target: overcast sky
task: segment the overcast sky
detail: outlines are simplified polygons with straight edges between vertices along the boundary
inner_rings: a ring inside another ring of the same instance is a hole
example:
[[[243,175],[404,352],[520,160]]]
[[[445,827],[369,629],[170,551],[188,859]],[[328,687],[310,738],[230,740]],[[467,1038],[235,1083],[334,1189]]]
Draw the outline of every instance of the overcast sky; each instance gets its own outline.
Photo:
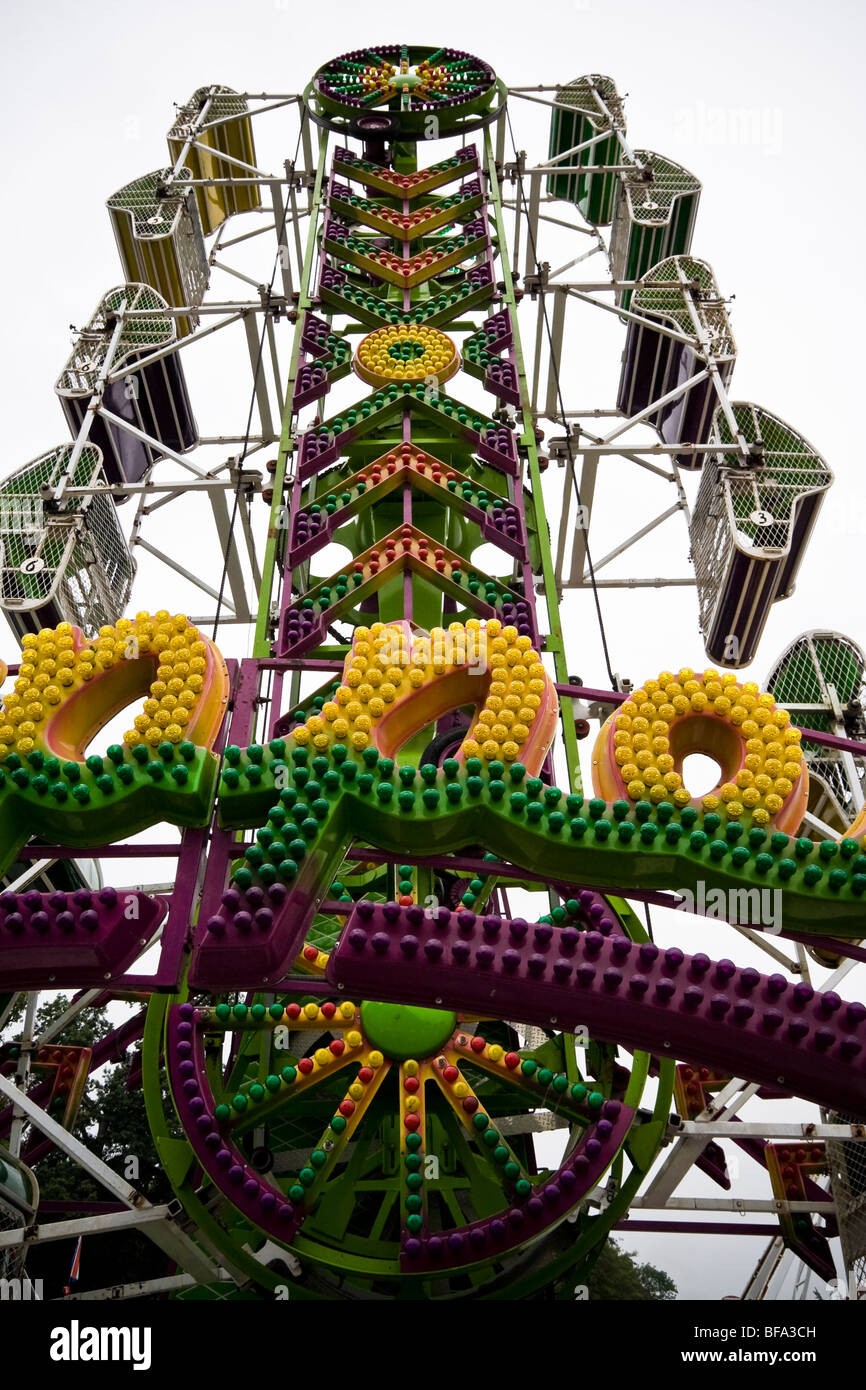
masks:
[[[380,0],[374,22],[355,1],[333,0],[327,9],[280,0],[124,3],[15,3],[6,4],[1,62],[6,212],[0,231],[5,321],[0,347],[5,448],[0,477],[69,437],[52,386],[70,350],[69,324],[84,324],[103,293],[122,279],[104,202],[122,184],[167,162],[165,136],[175,109],[196,87],[214,81],[257,92],[298,92],[327,57],[362,44],[394,41],[448,44],[478,53],[511,85],[564,82],[588,72],[609,73],[626,99],[629,141],[682,162],[704,182],[693,253],[711,262],[730,307],[738,354],[732,397],[753,400],[787,420],[821,451],[836,475],[793,598],[775,606],[752,673],[762,679],[779,651],[806,627],[834,627],[865,643],[860,570],[866,534],[861,359],[854,329],[864,319],[860,259],[863,183],[851,163],[863,140],[863,7],[852,0],[829,0],[820,7],[802,0],[732,0],[725,6],[690,0],[648,6],[635,0],[582,0],[469,6],[446,0],[419,18],[406,6]],[[604,611],[614,668],[637,683],[666,666],[705,665],[693,589],[606,593]],[[763,1246],[762,1240],[628,1237],[626,1243],[671,1271],[685,1297],[712,1298],[740,1290]],[[614,317],[586,311],[572,332],[563,380],[568,407],[615,404],[623,330]],[[236,404],[249,390],[232,379],[234,361],[215,339],[186,369],[202,432],[243,431]],[[612,460],[604,466],[593,523],[596,556],[648,514],[631,465]],[[592,686],[608,685],[589,597],[570,596],[564,606],[571,669]],[[645,542],[612,574],[687,574],[688,542],[680,517]],[[767,964],[731,932],[673,914],[659,914],[659,937]],[[166,512],[149,539],[177,541],[176,555],[218,584],[217,556]],[[144,561],[131,608],[200,603],[183,585]],[[539,107],[515,100],[511,114],[517,142],[534,160],[547,154],[546,116]],[[294,127],[274,117],[256,128],[261,166],[275,171],[293,153]],[[769,1182],[744,1158],[741,1195],[769,1195]],[[699,1176],[690,1178],[680,1192],[720,1194]],[[218,292],[246,295],[242,282],[222,278]],[[225,649],[244,653],[242,635],[226,630]],[[863,971],[847,980],[845,993],[863,995]],[[561,237],[540,252],[556,266]],[[585,265],[587,279],[604,272],[598,257]],[[0,637],[2,655],[14,659],[13,643]]]

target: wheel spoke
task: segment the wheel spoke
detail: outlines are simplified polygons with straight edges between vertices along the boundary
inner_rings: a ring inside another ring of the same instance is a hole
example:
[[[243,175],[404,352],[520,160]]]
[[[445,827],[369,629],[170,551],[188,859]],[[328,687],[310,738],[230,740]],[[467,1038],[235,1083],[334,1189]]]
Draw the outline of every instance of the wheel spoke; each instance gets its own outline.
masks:
[[[546,1108],[585,1126],[590,1117],[584,1107],[588,1105],[590,1112],[601,1107],[605,1098],[602,1092],[583,1082],[572,1083],[564,1072],[555,1073],[531,1058],[521,1057],[517,1051],[507,1051],[500,1045],[487,1043],[478,1033],[472,1037],[458,1028],[452,1041],[452,1046],[455,1063],[462,1059],[531,1097],[534,1105]]]
[[[386,88],[377,90],[367,96],[363,99],[365,107],[369,109],[380,106],[396,97],[397,93],[396,89],[391,85]]]
[[[503,1188],[513,1187],[520,1196],[528,1196],[532,1185],[521,1162],[484,1108],[481,1102],[457,1064],[458,1056],[455,1048],[446,1048],[429,1069],[430,1074],[456,1115],[496,1174],[497,1180]]]
[[[427,1197],[424,1185],[427,1136],[427,1116],[425,1100],[425,1082],[430,1079],[431,1068],[411,1058],[401,1065],[399,1095],[400,1154],[402,1177],[400,1192],[401,1222],[404,1237],[416,1235],[427,1226]]]
[[[313,1089],[349,1065],[356,1064],[364,1049],[364,1038],[359,1026],[357,1006],[346,1000],[341,1006],[330,1003],[299,1005],[292,1003],[279,1013],[281,1006],[275,1004],[256,1019],[251,1010],[245,1018],[233,1020],[237,1028],[258,1033],[283,1027],[291,1031],[306,1032],[318,1029],[338,1034],[327,1047],[317,1048],[312,1055],[299,1058],[296,1064],[287,1064],[279,1072],[269,1071],[263,1080],[255,1079],[242,1083],[221,1108],[221,1116],[227,1123],[228,1131],[242,1131],[272,1115],[292,1096]],[[219,1006],[210,1014],[214,1021],[223,1022],[223,1011],[230,1006]]]
[[[335,1173],[337,1162],[361,1124],[370,1106],[391,1068],[391,1064],[374,1049],[365,1046],[360,1054],[361,1065],[356,1079],[351,1083],[322,1136],[317,1147],[312,1150],[309,1163],[301,1169],[288,1194],[296,1204],[303,1202],[309,1210],[315,1202],[323,1188]]]

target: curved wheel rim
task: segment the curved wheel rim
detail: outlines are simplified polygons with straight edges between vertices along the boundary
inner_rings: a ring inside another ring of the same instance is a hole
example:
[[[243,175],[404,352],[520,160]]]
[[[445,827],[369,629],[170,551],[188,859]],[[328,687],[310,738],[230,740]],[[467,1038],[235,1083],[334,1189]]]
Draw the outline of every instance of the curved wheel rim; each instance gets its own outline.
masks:
[[[267,1005],[168,1004],[164,1050],[172,1093],[197,1163],[246,1225],[335,1275],[369,1284],[414,1274],[425,1290],[433,1280],[453,1298],[467,1278],[479,1292],[506,1280],[525,1263],[528,1245],[554,1235],[614,1162],[618,1181],[622,1174],[621,1158],[642,1085],[638,1056],[627,1095],[621,1069],[618,1089],[577,1078],[569,1035],[551,1035],[568,1060],[562,1071],[532,1057],[533,1048],[509,1049],[501,1022],[457,1017],[446,1039],[422,1056],[384,1056],[370,1036],[357,1003],[335,998]],[[255,1171],[247,1151],[254,1129],[290,1123],[293,1105],[315,1112],[316,1138],[308,1126],[303,1160],[276,1176]],[[572,1128],[566,1155],[557,1172],[527,1173],[527,1145],[515,1115],[546,1108]],[[349,1144],[357,1151],[385,1126],[393,1137],[390,1181],[362,1171],[363,1162],[350,1158]],[[336,1187],[351,1180],[359,1184],[371,1215],[364,1235],[347,1220],[337,1232],[330,1217],[342,1198]],[[288,1079],[268,1059],[241,1080],[253,1043],[284,1028],[282,1054]],[[435,1163],[446,1130],[462,1148],[463,1165],[449,1176],[450,1198],[444,1200]],[[234,1066],[224,1078],[214,1060],[229,1034],[241,1040]],[[299,963],[313,975],[322,975],[328,956],[308,944]],[[591,1218],[597,1242],[610,1224]],[[580,1229],[575,1232],[575,1250],[587,1248]],[[306,1033],[305,1049],[295,1044]]]

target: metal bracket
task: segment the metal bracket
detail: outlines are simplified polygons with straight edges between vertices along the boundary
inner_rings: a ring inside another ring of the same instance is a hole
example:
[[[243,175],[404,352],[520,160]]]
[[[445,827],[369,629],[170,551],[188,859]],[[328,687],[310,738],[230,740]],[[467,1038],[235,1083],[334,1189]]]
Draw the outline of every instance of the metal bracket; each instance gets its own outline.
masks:
[[[536,272],[529,273],[524,276],[524,290],[530,297],[534,301],[540,293],[546,293],[549,287],[550,262],[543,262],[538,265]]]
[[[512,186],[516,186],[517,182],[524,175],[526,167],[526,151],[519,151],[516,155],[516,160],[505,163],[503,167],[503,176]]]

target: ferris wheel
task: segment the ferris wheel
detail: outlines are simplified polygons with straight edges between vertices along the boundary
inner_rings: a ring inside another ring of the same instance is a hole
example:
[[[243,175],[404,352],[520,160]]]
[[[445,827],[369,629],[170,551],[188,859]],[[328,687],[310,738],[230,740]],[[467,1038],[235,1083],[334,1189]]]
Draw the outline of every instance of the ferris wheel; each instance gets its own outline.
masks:
[[[799,634],[755,683],[737,674],[756,660],[771,607],[789,596],[833,474],[816,447],[768,408],[731,396],[738,348],[714,269],[698,255],[700,180],[672,159],[630,145],[614,80],[596,73],[549,88],[509,88],[483,59],[456,49],[395,44],[336,56],[295,96],[201,86],[179,110],[167,136],[169,164],[134,178],[106,201],[122,267],[77,336],[54,387],[71,436],[0,480],[0,603],[20,648],[4,686],[0,746],[0,1023],[20,1016],[19,1035],[0,1049],[0,1212],[9,1212],[4,1272],[19,1271],[43,1155],[55,1148],[104,1186],[178,1271],[115,1295],[450,1301],[585,1296],[594,1261],[613,1230],[700,1233],[694,1213],[764,1212],[763,1246],[744,1298],[772,1297],[793,1273],[797,1289],[866,1270],[866,1005],[836,990],[865,957],[860,923],[866,882],[864,656],[856,640],[830,630]],[[89,1076],[140,1043],[140,1082],[155,1153],[178,1201],[161,1212],[70,1132]],[[694,586],[707,667],[651,671],[641,684],[612,670],[604,629],[605,587]],[[574,408],[565,367],[576,315],[615,319],[624,347],[615,407]],[[665,506],[599,557],[601,477],[612,458],[665,493]],[[654,940],[651,907],[686,907],[725,923],[762,953],[763,968]],[[608,577],[634,543],[668,522],[686,525],[691,575]],[[607,671],[574,677],[564,613],[582,591],[598,621]],[[695,1170],[729,1193],[734,1149],[767,1176],[762,1199],[678,1197]],[[196,399],[196,363],[232,353],[230,426],[210,427],[211,399]],[[550,108],[549,150],[532,162],[511,142],[523,98]],[[547,235],[600,258],[602,278],[574,282],[544,258]],[[62,1043],[63,1026],[87,1010],[103,1010],[105,1037],[91,1049]],[[293,154],[278,175],[260,168],[260,133],[270,119]],[[77,990],[64,1018],[38,1033],[39,995]],[[696,753],[718,763],[717,784],[694,796],[685,764]],[[68,1212],[69,1236],[95,1239],[113,1223]],[[132,998],[135,1012],[116,1024],[111,1004]],[[754,1123],[747,1108],[756,1097],[774,1104]]]

